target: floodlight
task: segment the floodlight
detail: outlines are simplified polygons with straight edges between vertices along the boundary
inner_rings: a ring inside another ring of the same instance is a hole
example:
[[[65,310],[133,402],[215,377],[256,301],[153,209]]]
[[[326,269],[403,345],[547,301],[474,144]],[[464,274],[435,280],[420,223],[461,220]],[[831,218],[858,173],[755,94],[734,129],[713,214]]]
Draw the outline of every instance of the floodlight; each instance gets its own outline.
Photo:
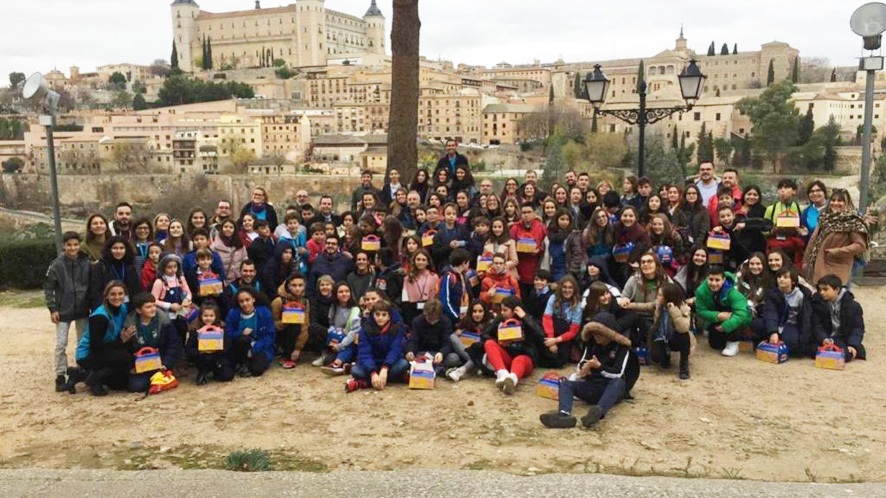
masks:
[[[25,82],[22,91],[22,95],[24,99],[29,100],[41,101],[50,113],[55,114],[60,96],[49,88],[48,84],[39,72],[34,72]]]
[[[886,4],[878,2],[872,2],[859,7],[852,15],[850,21],[850,26],[853,32],[863,37],[865,50],[875,50],[880,48],[882,34],[886,29]]]

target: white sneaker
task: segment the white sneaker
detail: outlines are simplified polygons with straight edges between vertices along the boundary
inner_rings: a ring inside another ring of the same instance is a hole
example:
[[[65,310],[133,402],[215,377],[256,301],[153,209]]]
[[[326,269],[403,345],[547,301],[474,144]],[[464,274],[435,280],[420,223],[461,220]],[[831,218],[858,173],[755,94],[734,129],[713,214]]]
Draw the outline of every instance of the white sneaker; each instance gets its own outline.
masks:
[[[739,353],[740,349],[740,344],[736,340],[731,342],[727,342],[724,348],[721,353],[724,356],[731,357],[735,356]]]
[[[324,363],[325,355],[322,354],[310,364],[315,367],[320,367],[324,365]]]
[[[461,367],[456,368],[452,368],[448,370],[445,374],[447,378],[454,382],[459,382],[463,375],[467,372]]]
[[[504,393],[509,395],[513,394],[516,388],[518,381],[518,377],[513,373],[511,373],[506,376],[502,388]]]
[[[496,377],[495,384],[497,388],[501,389],[506,379],[508,378],[509,374],[506,370],[500,370],[496,372]]]

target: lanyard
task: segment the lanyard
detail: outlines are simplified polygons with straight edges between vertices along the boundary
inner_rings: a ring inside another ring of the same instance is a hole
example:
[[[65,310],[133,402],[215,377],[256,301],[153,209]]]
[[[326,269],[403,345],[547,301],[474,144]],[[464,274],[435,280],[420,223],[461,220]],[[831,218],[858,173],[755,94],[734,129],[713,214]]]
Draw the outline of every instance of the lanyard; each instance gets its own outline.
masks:
[[[122,271],[122,275],[119,273],[113,263],[110,265],[111,269],[115,276],[117,280],[124,281],[125,283],[125,279],[126,271],[125,264],[121,265]]]

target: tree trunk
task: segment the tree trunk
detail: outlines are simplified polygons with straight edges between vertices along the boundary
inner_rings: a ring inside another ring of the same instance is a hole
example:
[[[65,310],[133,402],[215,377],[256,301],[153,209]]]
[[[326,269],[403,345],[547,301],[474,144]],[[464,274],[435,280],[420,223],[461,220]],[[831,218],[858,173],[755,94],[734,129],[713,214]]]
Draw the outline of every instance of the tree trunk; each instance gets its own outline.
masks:
[[[393,19],[391,41],[393,65],[392,70],[392,91],[388,137],[388,169],[397,168],[406,184],[411,181],[417,168],[418,157],[417,148],[418,109],[419,99],[419,38],[421,25],[418,10],[418,0],[393,0]]]

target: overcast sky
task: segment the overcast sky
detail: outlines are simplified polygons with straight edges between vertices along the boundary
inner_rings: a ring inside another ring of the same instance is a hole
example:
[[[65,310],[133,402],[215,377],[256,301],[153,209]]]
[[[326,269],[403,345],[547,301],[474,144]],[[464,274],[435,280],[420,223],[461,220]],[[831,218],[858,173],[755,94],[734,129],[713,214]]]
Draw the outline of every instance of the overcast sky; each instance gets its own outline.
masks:
[[[704,53],[713,39],[718,51],[723,43],[738,44],[739,51],[759,50],[760,44],[775,40],[784,41],[799,49],[802,57],[825,56],[835,65],[854,65],[861,52],[861,39],[849,30],[849,17],[864,0],[671,0],[626,0],[619,1],[579,0],[422,0],[419,5],[422,22],[421,53],[431,59],[443,58],[459,63],[491,65],[505,60],[513,64],[555,60],[582,61],[651,56],[672,46],[682,23],[691,49]],[[0,85],[8,84],[7,74],[13,71],[28,73],[58,68],[67,74],[70,65],[78,65],[84,73],[100,65],[124,62],[148,64],[157,59],[168,59],[171,51],[171,0],[0,0],[4,29],[0,49]],[[202,8],[213,13],[253,8],[254,0],[197,0]],[[328,8],[362,17],[369,5],[370,0],[326,0]],[[377,0],[380,7],[391,26],[392,0]],[[293,0],[262,0],[263,8],[288,4]]]

